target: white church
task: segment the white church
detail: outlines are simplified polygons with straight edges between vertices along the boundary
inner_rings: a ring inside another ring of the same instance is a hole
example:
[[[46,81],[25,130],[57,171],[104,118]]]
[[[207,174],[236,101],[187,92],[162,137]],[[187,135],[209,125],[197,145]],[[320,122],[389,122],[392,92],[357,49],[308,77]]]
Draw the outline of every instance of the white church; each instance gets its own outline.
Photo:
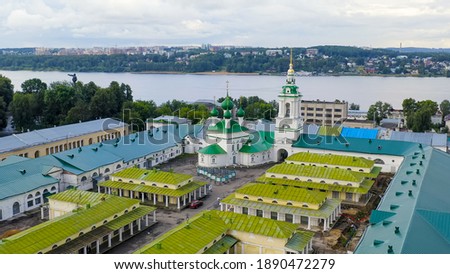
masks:
[[[198,150],[198,165],[201,167],[221,167],[241,165],[242,166],[253,166],[281,160],[287,157],[292,148],[292,144],[298,139],[301,133],[303,125],[303,119],[301,116],[301,95],[298,87],[295,83],[293,64],[291,59],[288,72],[286,82],[278,96],[279,100],[279,106],[278,117],[276,117],[275,131],[262,131],[252,130],[246,127],[246,123],[244,119],[245,113],[241,106],[236,113],[237,121],[233,119],[233,113],[234,105],[227,92],[227,97],[221,104],[224,114],[222,119],[218,118],[219,114],[217,109],[213,108],[208,123],[209,123],[201,143],[210,145]]]

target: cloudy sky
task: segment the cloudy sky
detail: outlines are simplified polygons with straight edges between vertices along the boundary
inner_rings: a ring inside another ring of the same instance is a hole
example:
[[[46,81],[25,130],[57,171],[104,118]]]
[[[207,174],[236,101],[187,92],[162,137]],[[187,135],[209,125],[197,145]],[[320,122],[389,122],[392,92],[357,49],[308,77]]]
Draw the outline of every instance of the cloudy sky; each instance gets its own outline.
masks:
[[[450,47],[450,1],[445,0],[254,0],[94,0],[0,0],[0,48],[11,47],[80,47],[113,46],[176,45],[199,45],[203,43],[227,45],[277,47],[285,46],[344,45],[382,47],[398,47],[401,42],[404,47]]]

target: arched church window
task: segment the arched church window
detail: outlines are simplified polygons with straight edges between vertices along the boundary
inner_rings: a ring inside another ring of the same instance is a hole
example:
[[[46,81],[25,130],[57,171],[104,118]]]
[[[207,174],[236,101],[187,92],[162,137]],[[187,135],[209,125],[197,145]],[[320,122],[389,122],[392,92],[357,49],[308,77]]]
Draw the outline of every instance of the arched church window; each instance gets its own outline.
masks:
[[[290,117],[290,103],[286,103],[285,106],[285,117]]]

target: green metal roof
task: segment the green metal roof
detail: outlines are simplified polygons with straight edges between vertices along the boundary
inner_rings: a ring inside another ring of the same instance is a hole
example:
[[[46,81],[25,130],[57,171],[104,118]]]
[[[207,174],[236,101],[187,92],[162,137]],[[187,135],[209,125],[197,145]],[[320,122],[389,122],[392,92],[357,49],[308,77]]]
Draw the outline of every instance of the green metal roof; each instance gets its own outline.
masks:
[[[360,183],[360,187],[355,187],[340,185],[322,183],[301,181],[285,179],[281,178],[275,178],[267,177],[264,175],[256,179],[257,182],[261,182],[271,184],[291,186],[303,188],[317,189],[319,190],[334,191],[350,193],[357,193],[364,194],[368,193],[374,182],[375,181],[367,179]]]
[[[286,201],[292,201],[308,203],[313,204],[319,204],[323,203],[327,196],[327,193],[320,192],[316,191],[312,191],[300,188],[288,187],[278,185],[274,185],[254,183],[248,183],[243,186],[234,192],[245,195],[250,195],[258,197],[263,197],[276,200],[278,199]]]
[[[263,132],[256,131],[251,133],[249,140],[244,144],[240,150],[240,152],[245,153],[256,153],[269,150],[273,147],[273,143],[270,143],[274,140],[269,138],[271,136]]]
[[[229,235],[227,235],[225,236],[214,244],[204,252],[202,253],[205,254],[223,254],[228,251],[231,247],[235,245],[238,241],[237,239]]]
[[[218,154],[227,154],[225,150],[217,144],[213,144],[199,150],[198,153],[209,155]]]
[[[226,122],[224,119],[213,126],[208,127],[208,134],[211,133],[221,133],[225,134],[230,133],[234,133],[245,132],[249,130],[245,127],[239,125],[239,123],[233,120],[230,120],[230,127],[228,128],[226,128]]]
[[[5,166],[7,165],[16,163],[28,160],[28,158],[14,155],[10,155],[12,156],[9,156],[5,159],[1,161],[0,162],[0,168],[1,166]]]
[[[0,200],[33,191],[39,188],[59,183],[58,179],[49,176],[42,172],[42,166],[39,161],[35,161],[35,159],[19,159],[15,157],[10,158],[9,156],[5,161],[9,161],[3,165],[0,165]]]
[[[221,200],[222,203],[227,204],[243,207],[245,207],[267,211],[279,212],[280,213],[298,215],[315,217],[320,218],[328,218],[336,208],[342,201],[338,199],[327,199],[321,206],[318,210],[307,208],[291,206],[276,204],[271,204],[262,202],[252,201],[244,199],[236,198],[236,194],[232,194],[227,197]]]
[[[176,185],[183,182],[193,178],[193,176],[191,175],[179,173],[160,171],[162,170],[150,170],[135,168],[129,168],[124,170],[123,170],[113,174],[112,177],[118,177],[135,180],[151,182],[155,182],[167,184]],[[139,183],[141,182],[136,182]]]
[[[98,184],[100,186],[105,187],[109,187],[117,189],[121,189],[154,194],[163,195],[174,197],[179,197],[189,193],[207,184],[206,182],[191,182],[177,189],[164,188],[138,184],[115,181],[105,181]]]
[[[299,138],[293,145],[293,147],[297,147],[309,149],[314,149],[338,151],[373,154],[390,155],[403,156],[411,153],[419,148],[419,144],[415,143],[380,139],[366,139],[336,136],[325,136],[302,134]]]
[[[111,196],[104,201],[87,209],[82,210],[75,212],[66,214],[62,216],[38,225],[7,238],[0,242],[0,254],[30,254],[37,253],[52,246],[57,242],[65,240],[73,235],[78,234],[81,230],[88,229],[92,226],[116,214],[121,213],[134,205],[139,206],[139,200]]]
[[[76,203],[82,205],[91,205],[91,206],[100,202],[110,197],[111,197],[111,195],[93,192],[81,191],[83,190],[70,189],[51,196],[49,196],[49,200],[55,200],[73,203]]]
[[[267,170],[266,173],[273,173],[278,174],[304,176],[313,178],[324,179],[331,179],[343,181],[354,182],[362,182],[364,179],[364,173],[351,171],[344,169],[331,168],[314,166],[300,165],[283,163],[274,166]]]
[[[398,170],[377,209],[371,216],[371,224],[366,230],[354,253],[377,253],[386,254],[392,246],[392,253],[417,254],[450,254],[450,241],[449,237],[450,225],[450,199],[450,189],[448,183],[450,160],[450,155],[430,147],[426,147],[422,149],[418,148],[406,157]],[[388,215],[380,216],[380,212],[392,213]],[[398,228],[398,233],[394,233]]]
[[[104,166],[118,162],[121,162],[124,158],[108,152],[101,149],[100,144],[94,144],[94,145],[77,148],[57,153],[51,155],[60,161],[66,163],[75,167],[85,172],[93,170],[98,168]]]
[[[290,249],[295,251],[302,252],[310,241],[311,241],[314,235],[314,233],[309,231],[302,231],[296,233],[290,238],[285,246]]]
[[[225,212],[214,210],[209,210],[198,214],[171,230],[164,234],[148,245],[135,252],[139,254],[192,254],[205,252],[204,248],[218,238],[223,238],[228,232],[233,230],[256,234],[276,238],[289,239],[296,232],[297,224],[295,224],[259,217],[240,214],[232,212]],[[186,239],[196,239],[191,241],[186,241]]]
[[[369,160],[362,157],[348,156],[342,155],[328,154],[324,154],[305,152],[301,152],[292,155],[287,158],[286,157],[286,161],[292,161],[310,163],[318,163],[326,165],[330,165],[350,167],[371,168],[374,166],[374,161]]]

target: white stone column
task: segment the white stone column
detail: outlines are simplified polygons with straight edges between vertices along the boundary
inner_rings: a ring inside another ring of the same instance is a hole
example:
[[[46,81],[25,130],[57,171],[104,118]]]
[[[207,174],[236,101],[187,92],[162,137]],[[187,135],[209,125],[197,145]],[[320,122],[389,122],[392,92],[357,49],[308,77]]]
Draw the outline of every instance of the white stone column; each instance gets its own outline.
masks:
[[[199,198],[201,198],[202,197],[201,192],[202,194],[201,188],[202,187],[198,188],[199,194]],[[195,191],[197,191],[196,189]]]
[[[97,240],[96,243],[96,253],[99,254],[100,254],[100,240]]]
[[[134,226],[132,221],[130,224],[130,235],[133,235],[134,233]]]
[[[311,226],[311,218],[312,217],[308,216],[308,222],[307,229],[310,230]]]
[[[220,203],[220,211],[224,211],[223,208],[224,204],[222,203]]]
[[[167,208],[169,205],[169,196],[166,196],[166,200],[165,205]]]
[[[44,219],[45,218],[44,213],[44,206],[42,206],[41,209],[41,219]],[[50,213],[49,214],[50,216]]]
[[[261,246],[259,246],[259,254],[262,254],[263,252],[263,247]]]
[[[108,194],[111,194],[111,187],[108,187],[108,192],[107,190]]]
[[[122,226],[119,230],[119,241],[122,242],[123,240],[122,234],[123,228]]]
[[[180,209],[180,197],[177,197],[177,209]]]
[[[204,192],[206,196],[207,193],[207,185],[204,185]]]
[[[108,247],[111,247],[112,245],[112,233],[108,234]]]
[[[157,195],[155,194],[153,194],[153,200],[155,206],[157,202]]]
[[[84,246],[83,249],[83,254],[87,254],[87,246]]]
[[[122,197],[122,189],[119,189],[119,196]]]
[[[101,193],[101,190],[100,186],[96,186],[98,187],[98,193]]]
[[[141,231],[141,227],[142,217],[137,220],[138,222],[138,231]]]
[[[187,194],[189,195],[188,200],[190,204],[192,200],[192,196],[191,193]]]
[[[153,222],[156,222],[156,211],[153,211]]]
[[[196,200],[196,190],[194,190],[193,194],[194,192],[194,200]]]
[[[323,229],[324,231],[327,230],[327,219],[326,218],[322,219],[324,220],[324,228]]]
[[[149,215],[147,215],[149,214],[145,215],[145,221],[147,228],[149,225]]]
[[[129,196],[130,198],[134,198],[134,195],[132,194],[134,194],[132,190],[129,191]]]

